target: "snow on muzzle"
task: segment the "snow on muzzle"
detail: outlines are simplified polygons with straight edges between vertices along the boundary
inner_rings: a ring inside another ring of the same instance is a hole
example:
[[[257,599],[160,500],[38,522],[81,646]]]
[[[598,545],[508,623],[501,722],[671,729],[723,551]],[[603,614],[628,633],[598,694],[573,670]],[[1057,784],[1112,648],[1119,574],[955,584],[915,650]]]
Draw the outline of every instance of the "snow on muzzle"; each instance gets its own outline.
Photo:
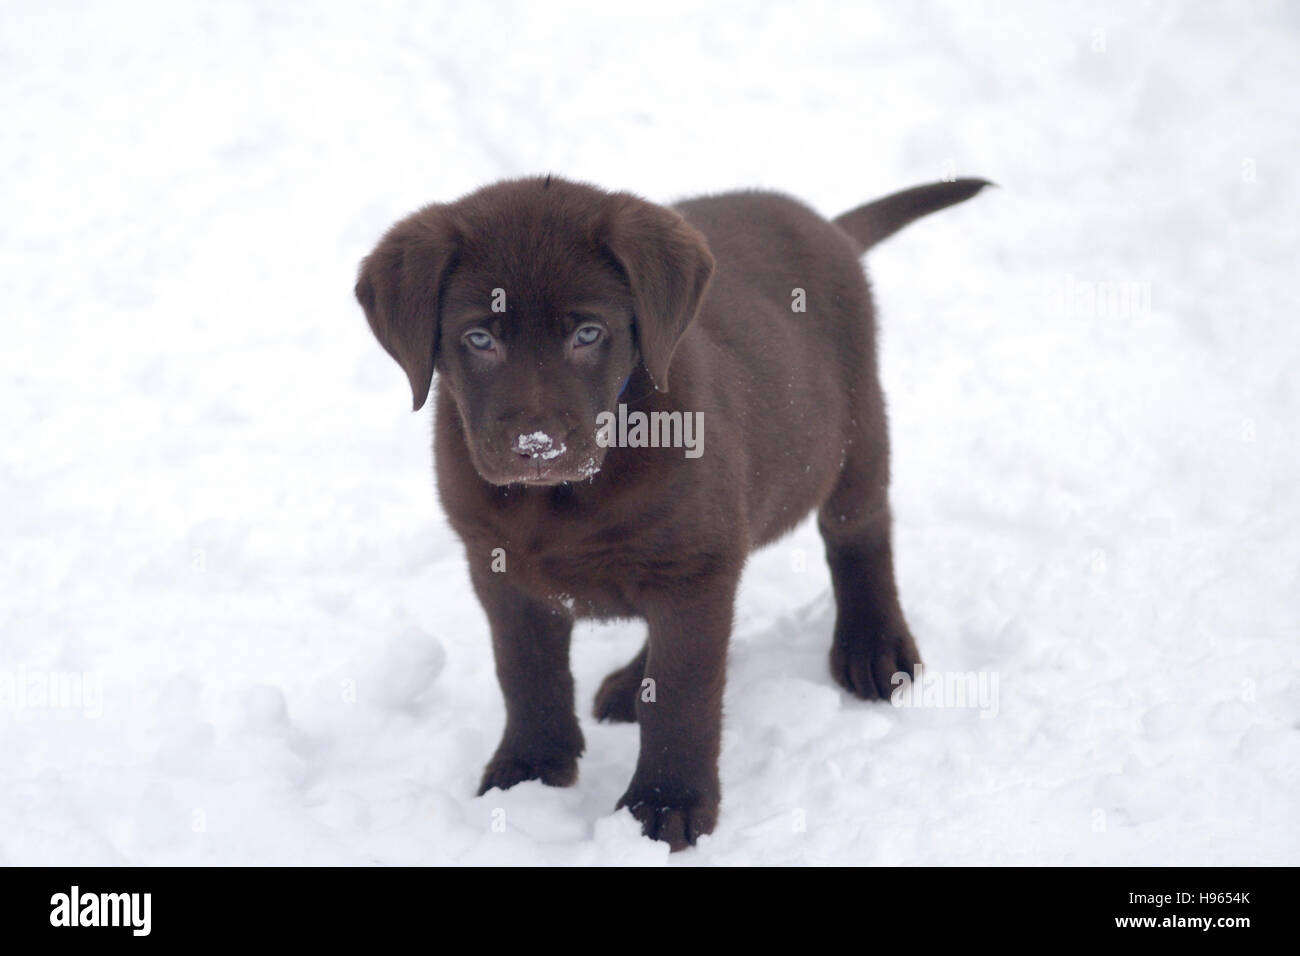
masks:
[[[497,486],[517,483],[550,485],[588,480],[600,470],[604,450],[595,446],[593,437],[576,430],[529,426],[509,428],[496,442],[476,446],[475,464],[483,478]]]
[[[553,438],[545,432],[539,430],[531,433],[518,435],[514,441],[512,447],[517,454],[530,459],[540,459],[544,461],[552,461],[565,453],[567,448],[564,442]]]

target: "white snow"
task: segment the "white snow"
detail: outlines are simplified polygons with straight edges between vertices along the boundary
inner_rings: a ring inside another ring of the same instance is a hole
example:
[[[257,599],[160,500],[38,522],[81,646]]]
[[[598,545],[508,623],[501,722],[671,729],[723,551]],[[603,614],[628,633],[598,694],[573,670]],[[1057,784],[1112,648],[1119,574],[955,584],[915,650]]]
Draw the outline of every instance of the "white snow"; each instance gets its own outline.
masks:
[[[829,214],[944,173],[987,176],[1002,186],[910,228],[868,257],[882,315],[882,369],[892,409],[897,557],[903,601],[930,671],[997,675],[997,710],[858,703],[834,686],[825,664],[833,612],[819,540],[811,524],[752,559],[737,607],[722,761],[725,800],[717,832],[671,863],[1262,863],[1300,863],[1300,518],[1297,127],[1300,20],[1291,4],[579,4],[49,4],[25,0],[0,14],[0,266],[0,864],[384,863],[665,864],[670,856],[613,807],[636,762],[636,730],[586,718],[599,679],[637,650],[641,625],[580,626],[572,652],[588,747],[577,786],[472,794],[504,721],[485,622],[432,487],[429,411],[410,415],[406,379],[373,339],[350,293],[357,263],[394,219],[501,177],[549,171],[662,200],[745,185],[780,188]]]
[[[519,434],[514,443],[514,450],[518,453],[540,458],[544,460],[552,460],[560,456],[567,450],[567,446],[561,441],[554,439],[545,432],[540,430],[529,434]]]

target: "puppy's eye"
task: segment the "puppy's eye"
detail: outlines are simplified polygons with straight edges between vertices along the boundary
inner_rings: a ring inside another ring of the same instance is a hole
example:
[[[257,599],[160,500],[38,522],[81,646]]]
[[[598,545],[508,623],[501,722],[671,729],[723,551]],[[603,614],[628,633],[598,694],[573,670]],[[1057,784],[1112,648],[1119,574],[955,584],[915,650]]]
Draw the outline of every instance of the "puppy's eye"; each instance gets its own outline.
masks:
[[[601,327],[594,325],[585,325],[578,329],[573,337],[573,342],[576,347],[586,347],[594,344],[601,338],[603,331]]]
[[[488,333],[480,329],[476,329],[468,332],[463,336],[464,341],[472,348],[479,351],[492,351],[495,347],[495,342],[492,336]]]

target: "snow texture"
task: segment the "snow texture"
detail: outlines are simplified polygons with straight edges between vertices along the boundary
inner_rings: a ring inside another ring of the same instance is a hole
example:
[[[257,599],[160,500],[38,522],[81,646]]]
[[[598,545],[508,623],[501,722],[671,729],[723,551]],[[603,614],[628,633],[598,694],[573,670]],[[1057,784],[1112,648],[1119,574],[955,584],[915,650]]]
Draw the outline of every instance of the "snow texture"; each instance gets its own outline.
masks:
[[[1297,285],[1300,23],[1294,3],[893,3],[71,4],[15,0],[0,13],[0,309],[0,864],[1025,864],[1300,864],[1300,580],[1300,340]],[[405,377],[373,339],[350,292],[359,260],[399,216],[500,178],[550,172],[663,200],[746,185],[784,190],[831,216],[889,191],[952,174],[986,176],[1002,187],[911,227],[867,257],[881,312],[883,374],[892,417],[897,560],[904,605],[931,673],[996,677],[997,707],[894,707],[849,699],[827,673],[833,605],[816,529],[810,524],[751,559],[739,598],[727,689],[721,825],[695,849],[672,857],[613,807],[635,765],[637,729],[586,717],[601,676],[636,652],[642,624],[580,625],[572,652],[587,748],[577,785],[472,795],[504,721],[485,622],[432,486],[429,410],[411,415]]]

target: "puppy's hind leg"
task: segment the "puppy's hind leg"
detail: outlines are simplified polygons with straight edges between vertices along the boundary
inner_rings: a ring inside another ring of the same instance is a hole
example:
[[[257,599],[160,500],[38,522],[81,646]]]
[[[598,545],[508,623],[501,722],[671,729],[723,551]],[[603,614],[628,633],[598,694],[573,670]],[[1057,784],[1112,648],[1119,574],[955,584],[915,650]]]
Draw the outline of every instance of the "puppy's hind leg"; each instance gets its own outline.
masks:
[[[875,421],[860,422],[846,456],[837,485],[819,511],[819,529],[823,537],[837,604],[837,615],[830,657],[831,671],[837,682],[862,699],[890,699],[895,673],[905,672],[914,677],[920,657],[901,610],[894,575],[888,490],[889,471],[887,430],[882,407]]]
[[[622,722],[636,722],[636,704],[644,680],[648,651],[648,642],[629,663],[607,675],[596,695],[593,711],[596,718],[601,721]]]

